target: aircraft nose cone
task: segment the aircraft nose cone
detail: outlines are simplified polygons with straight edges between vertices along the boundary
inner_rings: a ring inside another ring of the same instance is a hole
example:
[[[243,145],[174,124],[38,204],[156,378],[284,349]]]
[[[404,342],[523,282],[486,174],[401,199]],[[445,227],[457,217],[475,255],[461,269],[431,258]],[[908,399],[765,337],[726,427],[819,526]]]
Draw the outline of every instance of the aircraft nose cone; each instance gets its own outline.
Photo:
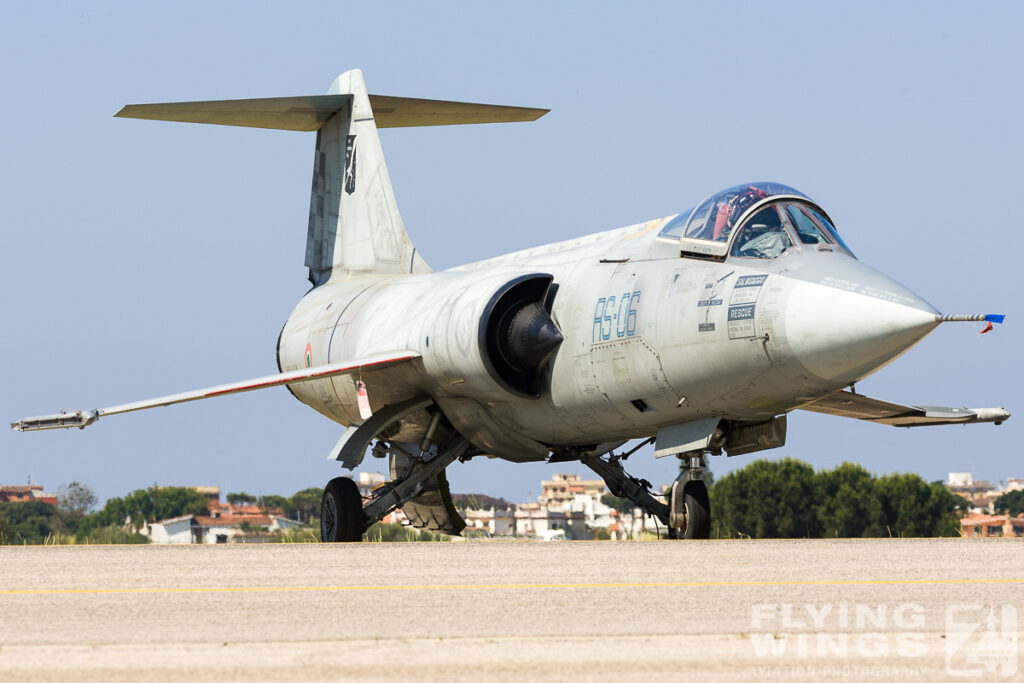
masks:
[[[876,272],[872,271],[872,286],[865,291],[859,291],[852,273],[843,278],[853,292],[832,286],[802,281],[796,282],[787,306],[786,323],[788,342],[797,361],[816,376],[841,386],[857,381],[886,365],[917,343],[939,324],[936,320],[937,311],[922,299],[892,280],[881,283]]]

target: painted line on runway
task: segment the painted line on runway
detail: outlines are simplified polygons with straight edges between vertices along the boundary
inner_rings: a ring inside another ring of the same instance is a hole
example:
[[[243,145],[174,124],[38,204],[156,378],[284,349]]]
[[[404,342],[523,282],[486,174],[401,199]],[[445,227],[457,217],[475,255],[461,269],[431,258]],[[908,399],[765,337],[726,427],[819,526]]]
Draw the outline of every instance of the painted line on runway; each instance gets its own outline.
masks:
[[[652,588],[761,587],[806,586],[937,585],[1024,584],[1024,578],[998,579],[828,580],[759,581],[739,582],[716,581],[698,582],[576,583],[490,584],[449,584],[354,586],[259,586],[237,587],[132,588],[56,589],[22,589],[0,590],[0,595],[64,595],[87,594],[159,594],[188,593],[277,592],[323,592],[378,591],[537,589]]]

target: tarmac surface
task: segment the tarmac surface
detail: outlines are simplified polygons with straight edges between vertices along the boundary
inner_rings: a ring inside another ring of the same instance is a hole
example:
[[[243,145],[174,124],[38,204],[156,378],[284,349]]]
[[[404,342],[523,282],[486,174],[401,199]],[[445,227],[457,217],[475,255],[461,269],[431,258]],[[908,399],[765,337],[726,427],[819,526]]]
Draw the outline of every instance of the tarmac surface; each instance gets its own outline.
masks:
[[[873,540],[383,543],[310,545],[0,547],[0,680],[261,680],[416,679],[679,680],[938,680],[957,673],[981,673],[986,680],[1024,673],[1024,613],[1024,542],[1020,539],[882,539]]]

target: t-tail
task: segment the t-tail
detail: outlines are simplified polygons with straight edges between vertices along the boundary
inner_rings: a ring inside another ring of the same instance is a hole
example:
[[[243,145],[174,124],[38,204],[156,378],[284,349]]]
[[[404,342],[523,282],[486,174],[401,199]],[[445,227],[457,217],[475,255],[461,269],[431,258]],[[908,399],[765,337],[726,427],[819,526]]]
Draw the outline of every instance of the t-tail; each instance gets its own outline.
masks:
[[[533,121],[549,111],[540,109],[372,95],[367,94],[361,70],[347,71],[336,78],[326,95],[293,97],[129,105],[115,115],[121,117],[317,132],[305,260],[311,282],[317,286],[331,279],[372,273],[395,274],[429,272],[430,268],[420,256],[409,237],[400,216],[378,136],[377,128]]]

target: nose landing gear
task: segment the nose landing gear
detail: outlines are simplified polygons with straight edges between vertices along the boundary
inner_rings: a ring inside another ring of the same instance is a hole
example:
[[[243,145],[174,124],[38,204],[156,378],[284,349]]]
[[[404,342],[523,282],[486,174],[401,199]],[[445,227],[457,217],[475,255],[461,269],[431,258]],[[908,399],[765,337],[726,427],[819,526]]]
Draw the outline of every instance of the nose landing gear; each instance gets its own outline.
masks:
[[[625,456],[610,455],[606,457],[592,456],[581,458],[581,462],[602,477],[612,494],[629,499],[646,513],[655,517],[668,528],[668,537],[672,539],[706,539],[710,537],[710,506],[707,488],[703,479],[706,468],[704,451],[692,451],[678,455],[683,463],[680,475],[672,485],[668,505],[660,501],[650,493],[651,486],[649,482],[626,473],[620,462]]]

